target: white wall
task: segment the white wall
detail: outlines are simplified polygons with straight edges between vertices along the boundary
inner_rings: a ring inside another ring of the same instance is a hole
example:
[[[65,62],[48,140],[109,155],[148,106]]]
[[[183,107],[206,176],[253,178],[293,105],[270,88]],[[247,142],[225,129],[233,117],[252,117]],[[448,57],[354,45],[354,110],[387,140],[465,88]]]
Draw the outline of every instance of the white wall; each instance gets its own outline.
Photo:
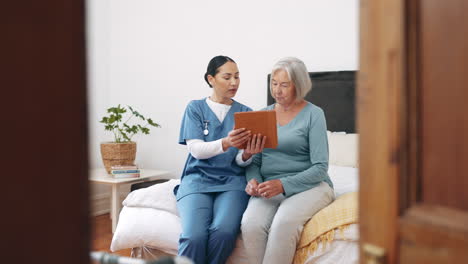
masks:
[[[104,133],[102,124],[98,123],[106,108],[119,104],[129,104],[162,125],[162,129],[153,129],[150,135],[135,138],[138,143],[137,163],[142,167],[170,170],[177,177],[181,172],[187,153],[185,148],[177,144],[181,117],[188,101],[210,95],[211,91],[202,79],[208,62],[212,57],[220,54],[229,56],[237,61],[241,76],[241,86],[235,99],[255,109],[266,107],[266,78],[273,64],[283,56],[296,56],[305,62],[309,71],[354,70],[358,68],[358,0],[288,0],[227,1],[211,0],[192,1],[124,0],[88,0],[88,38],[90,163],[92,167],[101,167],[99,143],[111,139],[111,134]]]

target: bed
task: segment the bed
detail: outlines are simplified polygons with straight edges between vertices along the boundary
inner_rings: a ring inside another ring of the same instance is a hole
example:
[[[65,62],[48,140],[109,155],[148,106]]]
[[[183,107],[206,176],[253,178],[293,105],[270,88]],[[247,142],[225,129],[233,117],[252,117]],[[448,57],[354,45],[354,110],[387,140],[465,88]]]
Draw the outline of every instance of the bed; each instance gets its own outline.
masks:
[[[327,122],[330,159],[329,174],[335,186],[336,200],[331,204],[320,211],[306,223],[299,241],[293,263],[323,264],[328,263],[358,263],[358,241],[359,237],[357,211],[358,171],[358,162],[357,155],[358,137],[355,130],[355,108],[354,97],[355,71],[341,71],[339,72],[321,72],[309,73],[313,83],[313,89],[305,98],[324,110]],[[118,224],[111,243],[111,250],[115,251],[132,247],[132,257],[148,259],[153,259],[166,255],[177,255],[178,238],[181,231],[180,221],[176,207],[176,201],[172,191],[173,187],[179,183],[179,179],[173,179],[163,183],[158,184],[131,192],[124,201]],[[231,264],[248,263],[240,234],[235,248],[227,263]],[[268,104],[274,103],[268,88]]]

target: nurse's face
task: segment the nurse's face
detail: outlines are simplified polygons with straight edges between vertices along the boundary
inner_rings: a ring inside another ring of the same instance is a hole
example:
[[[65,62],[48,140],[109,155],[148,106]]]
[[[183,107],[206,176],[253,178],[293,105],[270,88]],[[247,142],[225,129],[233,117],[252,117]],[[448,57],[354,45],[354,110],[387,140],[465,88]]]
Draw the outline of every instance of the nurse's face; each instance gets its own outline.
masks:
[[[240,80],[239,75],[239,71],[236,63],[228,61],[225,64],[218,68],[218,72],[214,76],[208,75],[208,80],[212,86],[214,90],[213,91],[214,95],[218,101],[223,102],[232,98],[236,95],[239,86]]]

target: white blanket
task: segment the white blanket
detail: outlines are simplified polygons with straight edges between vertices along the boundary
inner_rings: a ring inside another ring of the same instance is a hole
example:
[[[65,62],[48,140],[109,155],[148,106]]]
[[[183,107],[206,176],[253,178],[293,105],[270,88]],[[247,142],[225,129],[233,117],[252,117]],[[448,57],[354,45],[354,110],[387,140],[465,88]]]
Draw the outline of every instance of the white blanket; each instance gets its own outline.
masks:
[[[176,199],[173,190],[176,185],[180,183],[180,179],[172,179],[168,181],[160,184],[156,184],[146,188],[136,190],[130,193],[123,202],[122,204],[127,207],[151,208],[166,211],[174,215],[178,215],[176,204]]]

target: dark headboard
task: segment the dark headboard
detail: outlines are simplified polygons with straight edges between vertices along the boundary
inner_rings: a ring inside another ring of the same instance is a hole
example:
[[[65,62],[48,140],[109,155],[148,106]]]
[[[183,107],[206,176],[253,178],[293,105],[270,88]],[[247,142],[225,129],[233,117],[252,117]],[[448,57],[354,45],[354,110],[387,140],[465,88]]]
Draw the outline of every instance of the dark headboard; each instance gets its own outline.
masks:
[[[327,129],[334,132],[343,131],[350,133],[356,133],[355,124],[355,71],[338,71],[334,72],[313,72],[309,73],[312,83],[312,89],[307,95],[305,99],[323,109],[327,123]],[[269,87],[270,83],[270,75],[268,75],[268,83],[267,87],[268,93],[268,97],[267,101],[268,105],[273,104],[274,100],[271,96]]]

